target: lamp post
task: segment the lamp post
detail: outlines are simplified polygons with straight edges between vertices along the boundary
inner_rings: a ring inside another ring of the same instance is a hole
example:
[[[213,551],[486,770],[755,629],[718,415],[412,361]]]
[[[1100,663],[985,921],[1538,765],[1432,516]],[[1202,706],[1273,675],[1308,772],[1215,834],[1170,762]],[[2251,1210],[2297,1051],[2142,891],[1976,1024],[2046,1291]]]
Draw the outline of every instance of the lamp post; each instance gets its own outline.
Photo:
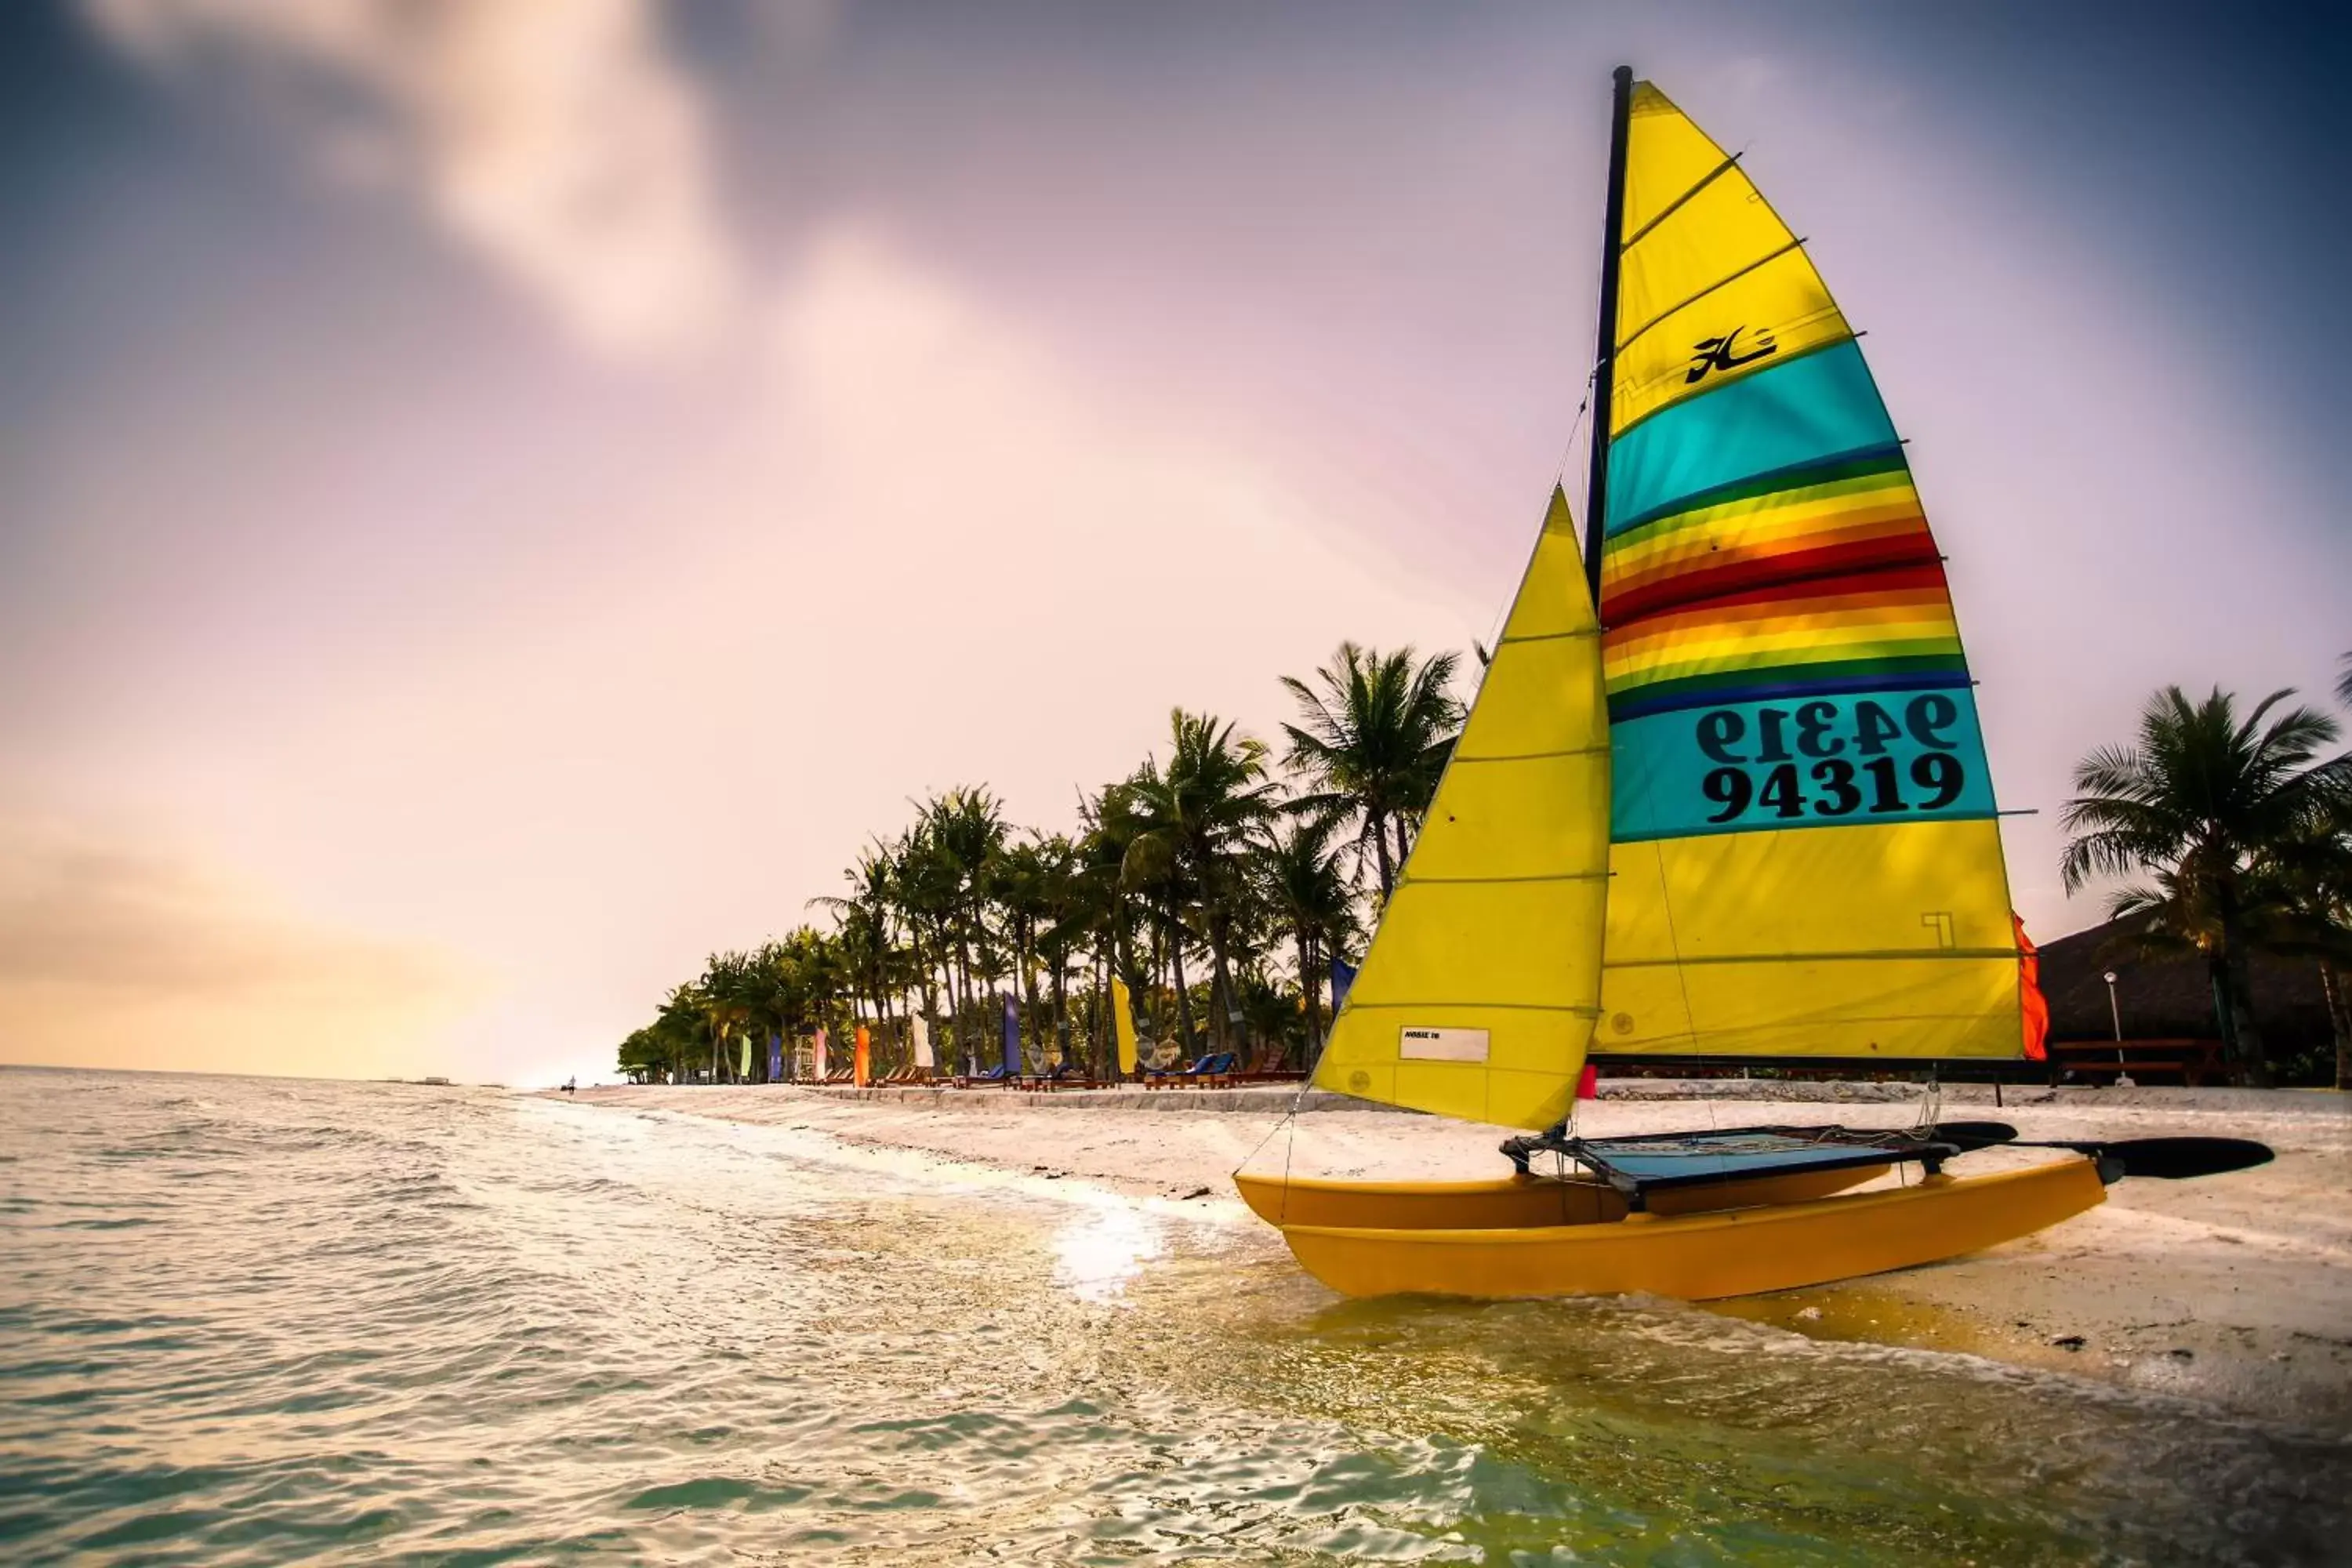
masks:
[[[2108,989],[2118,1063],[2118,1072],[2115,1081],[2117,1088],[2135,1087],[2134,1082],[2122,1067],[2125,1058],[2116,989],[2117,973],[2110,969],[2102,975]]]

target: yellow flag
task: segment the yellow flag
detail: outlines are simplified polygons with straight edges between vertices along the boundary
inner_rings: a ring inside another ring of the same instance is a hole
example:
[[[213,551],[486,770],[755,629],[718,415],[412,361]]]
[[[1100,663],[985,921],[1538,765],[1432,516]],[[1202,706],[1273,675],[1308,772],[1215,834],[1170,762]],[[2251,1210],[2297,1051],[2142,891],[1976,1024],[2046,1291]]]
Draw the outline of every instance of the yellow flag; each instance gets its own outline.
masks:
[[[1118,1070],[1122,1077],[1132,1076],[1138,1069],[1138,1036],[1132,1014],[1129,992],[1123,981],[1114,976],[1111,982],[1118,1054]]]

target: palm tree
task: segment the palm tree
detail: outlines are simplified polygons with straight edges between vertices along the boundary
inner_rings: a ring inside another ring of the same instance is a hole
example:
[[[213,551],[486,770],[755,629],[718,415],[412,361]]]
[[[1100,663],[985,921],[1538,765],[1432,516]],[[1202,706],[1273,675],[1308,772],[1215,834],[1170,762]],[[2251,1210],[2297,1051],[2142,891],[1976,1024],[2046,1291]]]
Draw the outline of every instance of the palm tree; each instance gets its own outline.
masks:
[[[1074,905],[1068,922],[1089,938],[1094,949],[1092,1012],[1089,1027],[1098,1077],[1107,1070],[1113,1030],[1107,1010],[1110,978],[1120,978],[1148,1011],[1150,994],[1134,942],[1137,907],[1129,896],[1133,885],[1126,875],[1129,850],[1146,825],[1137,811],[1132,780],[1111,784],[1079,805],[1085,830],[1075,846]],[[1147,1017],[1146,1029],[1157,1034]]]
[[[1237,733],[1237,725],[1178,709],[1171,711],[1171,752],[1165,768],[1148,768],[1136,778],[1136,798],[1147,826],[1129,850],[1153,872],[1170,899],[1174,925],[1181,928],[1184,907],[1195,904],[1213,957],[1212,1036],[1222,1048],[1227,1042],[1229,1019],[1236,1013],[1231,965],[1235,921],[1245,889],[1243,852],[1255,832],[1273,817],[1280,790],[1267,777],[1264,742]],[[1182,996],[1180,957],[1180,1005],[1189,1014],[1189,1003]]]
[[[1425,812],[1458,733],[1465,710],[1451,690],[1458,661],[1454,653],[1441,653],[1417,664],[1412,647],[1382,653],[1343,641],[1330,664],[1315,672],[1321,691],[1292,677],[1282,680],[1298,704],[1301,723],[1285,725],[1288,764],[1316,786],[1290,804],[1294,812],[1360,819],[1357,851],[1370,847],[1383,901],[1392,891],[1395,871],[1410,851],[1411,832]]]
[[[2305,832],[2273,848],[2255,864],[2252,879],[2267,919],[2257,934],[2258,943],[2273,952],[2316,960],[2334,1042],[2336,1088],[2352,1090],[2352,996],[2347,996],[2347,970],[2352,970],[2352,797],[2348,791],[2307,824]]]
[[[678,1081],[684,1074],[687,1050],[699,1044],[707,1026],[707,1000],[698,984],[689,983],[673,987],[660,1007],[655,1026],[670,1048],[669,1067],[672,1082]]]
[[[856,863],[844,873],[854,890],[849,898],[824,896],[808,900],[810,905],[826,908],[835,914],[844,958],[864,998],[871,1003],[877,1026],[889,1021],[890,980],[896,951],[891,919],[894,907],[893,868],[890,853],[878,844],[861,853]]]
[[[996,933],[988,919],[991,879],[1008,837],[1000,805],[984,787],[958,787],[920,804],[919,822],[901,843],[900,883],[913,925],[929,940],[929,961],[937,964],[947,984],[953,1037],[949,1048],[970,1058],[972,1035],[967,1032],[967,1019],[975,1004],[973,981],[987,983],[1003,972],[997,956]],[[978,1026],[983,1035],[989,1025],[984,1018]]]
[[[1281,930],[1290,938],[1307,1019],[1307,1048],[1310,1058],[1324,1037],[1319,999],[1321,974],[1356,924],[1355,900],[1329,847],[1337,823],[1328,817],[1293,820],[1286,830],[1269,831],[1259,839],[1253,866],[1265,900]]]
[[[2252,926],[2262,915],[2248,881],[2258,861],[2300,838],[2352,788],[2352,755],[2316,760],[2338,731],[2330,716],[2300,705],[2269,716],[2293,691],[2275,691],[2241,722],[2232,696],[2218,690],[2194,702],[2177,685],[2153,694],[2143,710],[2137,744],[2099,748],[2077,764],[2061,824],[2071,836],[2060,866],[2069,893],[2095,877],[2155,873],[2155,883],[2126,886],[2110,898],[2111,916],[2141,916],[2161,937],[2196,946],[2206,957],[2225,1047],[2254,1085],[2267,1087],[2270,1074],[2246,972]]]

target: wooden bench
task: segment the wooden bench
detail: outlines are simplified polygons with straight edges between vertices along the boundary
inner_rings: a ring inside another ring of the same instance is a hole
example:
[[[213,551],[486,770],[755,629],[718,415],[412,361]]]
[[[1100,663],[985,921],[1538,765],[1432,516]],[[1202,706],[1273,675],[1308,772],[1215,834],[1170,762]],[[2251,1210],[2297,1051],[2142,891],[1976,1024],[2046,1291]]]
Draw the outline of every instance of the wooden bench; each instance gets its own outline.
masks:
[[[2200,1087],[2208,1077],[2221,1078],[2223,1067],[2220,1041],[2208,1039],[2148,1039],[2145,1040],[2053,1042],[2048,1045],[2053,1084],[2068,1078],[2115,1077],[2126,1074],[2139,1081],[2152,1075],[2177,1079],[2188,1087]]]

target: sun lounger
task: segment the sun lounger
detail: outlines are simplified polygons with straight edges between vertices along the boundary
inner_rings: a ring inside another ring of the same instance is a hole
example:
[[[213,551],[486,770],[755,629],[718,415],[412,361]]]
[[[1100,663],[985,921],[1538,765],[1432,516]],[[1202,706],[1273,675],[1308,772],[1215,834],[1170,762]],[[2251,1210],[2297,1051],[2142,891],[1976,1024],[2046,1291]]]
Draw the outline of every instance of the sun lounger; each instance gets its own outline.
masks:
[[[1050,1091],[1055,1089],[1089,1089],[1102,1086],[1075,1062],[1065,1062],[1045,1073],[1025,1078],[1018,1084],[1022,1089],[1035,1091]]]
[[[1204,1055],[1184,1068],[1166,1070],[1147,1068],[1146,1088],[1191,1088],[1220,1086],[1229,1081],[1237,1061],[1236,1053],[1224,1052]]]
[[[1019,1074],[1001,1064],[983,1072],[962,1076],[957,1080],[959,1088],[971,1088],[985,1085],[1003,1087],[1016,1086],[1020,1081]]]

